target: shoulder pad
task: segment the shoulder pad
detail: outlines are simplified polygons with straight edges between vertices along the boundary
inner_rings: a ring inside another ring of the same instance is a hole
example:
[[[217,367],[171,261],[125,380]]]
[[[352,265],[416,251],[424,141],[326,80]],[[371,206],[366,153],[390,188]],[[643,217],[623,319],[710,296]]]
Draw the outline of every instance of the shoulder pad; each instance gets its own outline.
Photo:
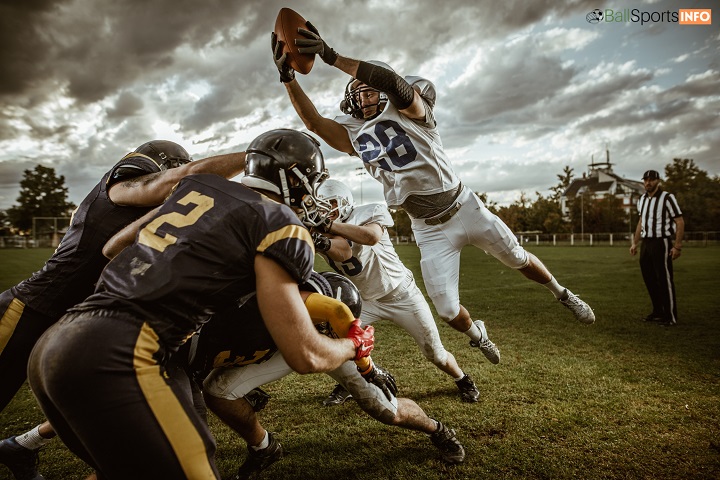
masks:
[[[436,90],[434,84],[430,81],[422,77],[416,76],[406,76],[405,80],[414,88],[419,91],[420,95],[424,98],[431,108],[434,108],[435,103],[436,99]]]

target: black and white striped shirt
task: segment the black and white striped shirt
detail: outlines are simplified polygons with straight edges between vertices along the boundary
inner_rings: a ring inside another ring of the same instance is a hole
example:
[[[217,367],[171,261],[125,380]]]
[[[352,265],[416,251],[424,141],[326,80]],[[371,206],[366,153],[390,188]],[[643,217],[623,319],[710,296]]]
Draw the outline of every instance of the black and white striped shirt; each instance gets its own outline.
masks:
[[[674,219],[682,215],[680,208],[673,194],[663,191],[659,187],[653,196],[649,197],[647,193],[643,194],[638,201],[638,210],[642,224],[641,238],[670,238],[675,232],[675,223]]]

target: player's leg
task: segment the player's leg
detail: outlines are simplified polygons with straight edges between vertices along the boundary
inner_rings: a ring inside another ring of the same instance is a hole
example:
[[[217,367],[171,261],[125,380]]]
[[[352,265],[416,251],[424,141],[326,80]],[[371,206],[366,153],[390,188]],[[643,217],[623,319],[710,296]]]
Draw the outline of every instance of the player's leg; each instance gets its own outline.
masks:
[[[101,478],[125,478],[144,479],[167,478],[220,478],[213,461],[215,443],[207,425],[197,414],[186,390],[167,375],[157,359],[163,357],[163,348],[157,341],[157,336],[148,325],[128,316],[104,312],[89,312],[65,316],[33,351],[30,379],[32,387],[45,393],[38,399],[45,410],[48,404],[62,415],[61,422],[49,409],[45,412],[61,438],[72,451],[82,457],[77,444],[68,440],[74,435],[90,455]]]
[[[510,268],[517,270],[527,278],[546,287],[562,305],[569,309],[580,323],[590,324],[594,322],[595,316],[591,308],[576,295],[560,284],[539,258],[522,247],[513,233],[499,217],[488,210],[477,196],[472,192],[464,192],[463,200],[467,203],[456,213],[457,221],[463,225],[471,244],[485,251]]]
[[[460,220],[461,214],[469,220],[477,208],[471,204],[466,202],[450,220],[440,225],[427,225],[423,219],[412,219],[412,226],[421,254],[421,270],[426,290],[439,316],[454,329],[463,333],[469,337],[473,347],[478,347],[485,357],[494,364],[500,363],[500,351],[489,338],[484,323],[480,320],[473,321],[468,311],[460,304],[459,293],[460,251],[469,241],[465,228]]]
[[[365,316],[386,318],[402,328],[412,336],[423,355],[439,369],[451,377],[460,391],[462,399],[467,402],[477,402],[479,398],[479,393],[471,377],[462,370],[453,355],[445,349],[432,313],[423,295],[410,274],[407,281],[385,297],[376,300],[363,303],[363,312],[360,319],[364,321]]]
[[[417,403],[408,398],[396,398],[388,399],[381,389],[375,385],[368,382],[360,375],[354,362],[346,362],[338,368],[328,373],[335,380],[346,387],[353,395],[361,409],[373,418],[385,424],[425,433],[440,451],[443,459],[449,463],[460,463],[464,460],[465,454],[464,448],[456,438],[455,431],[429,417]]]
[[[264,429],[257,418],[256,412],[262,408],[254,405],[247,398],[249,394],[259,387],[288,375],[292,371],[280,353],[276,352],[270,359],[262,363],[237,367],[217,368],[210,372],[203,384],[206,405],[226,424],[242,437],[247,445],[248,455],[238,470],[238,478],[247,478],[264,470],[283,457],[282,447],[273,434]]]
[[[659,320],[664,320],[665,316],[664,306],[659,293],[660,287],[659,266],[660,261],[656,258],[662,255],[662,249],[658,249],[659,242],[652,239],[644,239],[641,248],[639,262],[643,279],[650,298],[652,303],[652,313],[645,318],[652,321],[654,319]]]
[[[32,348],[45,330],[57,320],[35,312],[14,296],[11,290],[7,290],[0,295],[0,411],[4,410],[24,383],[27,377],[27,364]]]

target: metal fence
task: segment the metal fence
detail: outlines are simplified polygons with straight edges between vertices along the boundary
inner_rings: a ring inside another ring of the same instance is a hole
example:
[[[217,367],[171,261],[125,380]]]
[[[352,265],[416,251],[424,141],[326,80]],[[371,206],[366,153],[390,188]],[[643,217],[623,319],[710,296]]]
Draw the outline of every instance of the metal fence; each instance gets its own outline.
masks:
[[[624,233],[567,234],[549,234],[521,233],[516,235],[519,242],[523,245],[570,246],[624,246],[629,247],[633,235],[625,231]],[[683,243],[684,246],[693,246],[704,247],[714,245],[720,245],[720,232],[685,232]],[[402,244],[415,243],[415,239],[412,237],[390,237],[394,244]]]

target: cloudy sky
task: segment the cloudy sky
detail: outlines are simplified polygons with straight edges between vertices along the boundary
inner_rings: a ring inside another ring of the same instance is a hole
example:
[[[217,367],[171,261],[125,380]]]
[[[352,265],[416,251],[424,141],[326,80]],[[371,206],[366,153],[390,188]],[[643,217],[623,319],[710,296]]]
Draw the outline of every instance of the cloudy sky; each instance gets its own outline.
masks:
[[[637,180],[647,168],[661,170],[676,157],[693,158],[698,166],[712,175],[720,175],[720,8],[715,0],[694,1],[512,0],[500,2],[489,0],[284,0],[26,0],[0,3],[0,210],[15,205],[23,172],[43,163],[65,177],[72,201],[78,204],[103,174],[126,153],[149,139],[160,138],[181,142],[196,159],[245,148],[254,137],[267,130],[282,127],[304,129],[291,107],[271,58],[270,37],[279,8],[291,7],[316,25],[327,42],[339,53],[353,58],[385,60],[403,75],[421,75],[433,81],[439,93],[435,112],[444,144],[465,184],[500,204],[510,204],[524,192],[533,199],[536,191],[546,194],[566,165],[580,177],[592,160],[604,161],[607,146],[616,174]],[[297,77],[323,116],[335,117],[347,77],[318,60],[309,75]],[[331,176],[352,184],[357,202],[381,201],[381,187],[367,175],[359,176],[361,161],[323,146]],[[713,26],[690,26],[662,20],[659,14],[683,8],[714,8]],[[621,21],[589,23],[585,16],[594,9],[635,12],[661,21]]]

